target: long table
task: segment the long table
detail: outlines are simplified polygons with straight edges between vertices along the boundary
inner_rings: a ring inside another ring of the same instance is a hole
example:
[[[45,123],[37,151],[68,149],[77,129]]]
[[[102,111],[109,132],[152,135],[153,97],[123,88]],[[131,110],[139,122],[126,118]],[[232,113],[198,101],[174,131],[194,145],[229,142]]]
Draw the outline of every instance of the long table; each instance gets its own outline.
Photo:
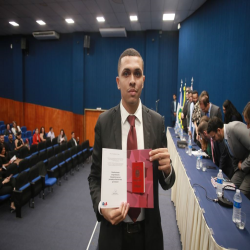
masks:
[[[196,183],[204,187],[207,191],[207,196],[211,198],[216,198],[216,190],[211,183],[211,177],[217,176],[218,172],[218,168],[214,169],[208,169],[204,172],[196,169],[196,157],[186,154],[185,149],[177,148],[177,139],[173,128],[168,128],[167,132],[168,148],[174,169],[176,173],[176,181],[171,192],[171,198],[176,208],[176,214],[177,224],[181,235],[181,239],[183,250],[229,249],[250,250],[250,202],[241,192],[242,200],[242,211],[246,213],[246,225],[244,230],[239,230],[232,221],[232,217],[233,209],[226,208],[206,199],[206,193],[202,188],[192,185]],[[235,191],[225,190],[224,196],[232,201]],[[203,163],[207,166],[215,166],[211,160],[207,159],[203,159]]]

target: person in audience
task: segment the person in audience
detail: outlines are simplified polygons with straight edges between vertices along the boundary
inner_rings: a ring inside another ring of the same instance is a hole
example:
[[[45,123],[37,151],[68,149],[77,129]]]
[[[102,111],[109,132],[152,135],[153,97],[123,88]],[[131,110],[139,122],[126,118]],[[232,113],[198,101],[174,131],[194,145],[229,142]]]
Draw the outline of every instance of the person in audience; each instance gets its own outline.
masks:
[[[75,137],[75,133],[73,132],[72,131],[71,136],[72,137],[70,141],[72,147],[75,146],[77,146],[79,143],[79,138],[78,136],[76,140]]]
[[[14,120],[12,124],[13,124],[12,130],[11,128],[13,134],[14,134],[15,137],[19,131],[21,134],[21,130],[19,126],[17,126],[17,124]]]
[[[21,137],[21,132],[18,132],[16,135],[15,145],[15,149],[18,150],[25,145],[24,144],[24,143]]]
[[[9,148],[8,145],[4,140],[4,135],[0,135],[0,144],[4,146],[7,152],[8,150],[9,152]]]
[[[13,135],[11,132],[8,136],[8,140],[9,140],[7,144],[8,146],[9,151],[14,151],[15,149],[15,143],[13,139]]]
[[[176,120],[177,105],[176,98],[176,94],[173,94],[173,100],[171,104],[171,111],[172,125],[174,128]]]
[[[37,129],[36,127],[35,132],[33,136],[33,143],[31,144],[37,144],[41,142],[41,138],[40,137],[38,127]]]
[[[224,142],[218,141],[213,141],[210,137],[207,132],[207,130],[209,119],[207,116],[203,116],[200,121],[200,123],[198,127],[198,132],[201,138],[202,138],[201,143],[202,149],[207,152],[207,153],[216,165],[231,179],[232,175],[233,177],[234,171],[233,166],[229,155],[225,147],[225,146]]]
[[[12,131],[10,127],[10,126],[9,122],[7,125],[6,123],[6,128],[4,132],[4,136],[5,135],[9,136],[7,135],[12,134]]]
[[[65,134],[63,129],[61,129],[60,134],[60,136],[59,134],[57,141],[58,139],[58,143],[63,144],[61,143],[67,142],[67,136]]]
[[[54,138],[55,138],[54,132],[53,131],[53,127],[50,127],[50,130],[47,136],[47,138],[51,138],[51,142],[53,139]]]
[[[247,128],[250,129],[250,102],[248,102],[243,111],[243,115],[246,123],[247,124]]]
[[[250,148],[249,131],[247,127],[244,123],[236,121],[227,124],[223,124],[222,120],[217,117],[210,118],[208,125],[207,132],[211,138],[215,141],[219,140],[220,141],[224,141],[226,149],[227,149],[232,161],[232,164],[234,169],[234,173],[231,179],[234,184],[250,199]]]
[[[223,104],[224,121],[225,124],[229,124],[227,123],[234,121],[239,121],[243,122],[242,116],[241,115],[234,106],[230,100],[225,100]]]
[[[1,145],[0,146],[0,159],[3,166],[5,169],[10,163],[11,165],[10,157],[7,151],[6,150],[5,146]]]
[[[7,177],[6,176],[4,171],[3,170],[1,160],[0,163],[0,196],[10,194],[11,196],[10,201],[11,199],[11,207],[10,205],[11,212],[14,212],[16,209],[14,204],[13,195],[13,190],[15,190],[14,185],[14,180],[11,175]]]
[[[200,107],[203,113],[202,116],[205,115],[210,118],[214,117],[215,116],[221,119],[222,119],[222,114],[220,108],[214,104],[212,104],[209,100],[209,96],[207,92],[205,91],[203,91],[199,97],[199,101]]]
[[[45,128],[43,127],[41,127],[40,132],[40,137],[41,141],[46,141],[46,137]]]

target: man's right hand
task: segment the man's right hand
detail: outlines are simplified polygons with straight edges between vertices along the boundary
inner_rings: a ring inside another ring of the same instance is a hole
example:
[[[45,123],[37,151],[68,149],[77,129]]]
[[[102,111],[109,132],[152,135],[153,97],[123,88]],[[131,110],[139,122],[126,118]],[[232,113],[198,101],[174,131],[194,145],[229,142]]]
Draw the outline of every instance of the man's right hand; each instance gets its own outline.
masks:
[[[129,208],[129,203],[122,203],[119,208],[101,208],[100,210],[104,218],[108,221],[113,225],[117,225],[118,224],[125,219],[126,216],[128,212]]]

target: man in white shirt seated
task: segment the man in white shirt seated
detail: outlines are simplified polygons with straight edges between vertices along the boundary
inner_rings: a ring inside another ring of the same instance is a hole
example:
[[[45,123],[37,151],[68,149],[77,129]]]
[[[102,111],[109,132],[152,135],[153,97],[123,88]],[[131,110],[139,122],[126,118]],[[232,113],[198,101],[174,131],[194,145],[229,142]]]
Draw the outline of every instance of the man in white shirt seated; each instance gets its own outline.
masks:
[[[55,138],[54,132],[53,131],[53,127],[50,127],[50,130],[48,134],[47,133],[47,138],[50,138],[52,142],[53,138]]]

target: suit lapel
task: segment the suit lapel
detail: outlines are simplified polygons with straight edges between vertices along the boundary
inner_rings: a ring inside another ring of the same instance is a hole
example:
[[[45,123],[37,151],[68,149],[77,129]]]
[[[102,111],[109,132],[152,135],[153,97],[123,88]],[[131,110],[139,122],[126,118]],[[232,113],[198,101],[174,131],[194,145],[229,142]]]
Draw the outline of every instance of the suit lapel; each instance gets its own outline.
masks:
[[[149,112],[149,109],[147,108],[143,105],[142,106],[142,113],[143,125],[144,141],[144,147],[145,149],[149,149],[150,147],[150,134],[151,120],[151,116]]]
[[[121,118],[120,109],[120,105],[117,105],[114,109],[112,114],[113,124],[113,130],[115,138],[115,141],[116,149],[122,149],[121,132]]]

